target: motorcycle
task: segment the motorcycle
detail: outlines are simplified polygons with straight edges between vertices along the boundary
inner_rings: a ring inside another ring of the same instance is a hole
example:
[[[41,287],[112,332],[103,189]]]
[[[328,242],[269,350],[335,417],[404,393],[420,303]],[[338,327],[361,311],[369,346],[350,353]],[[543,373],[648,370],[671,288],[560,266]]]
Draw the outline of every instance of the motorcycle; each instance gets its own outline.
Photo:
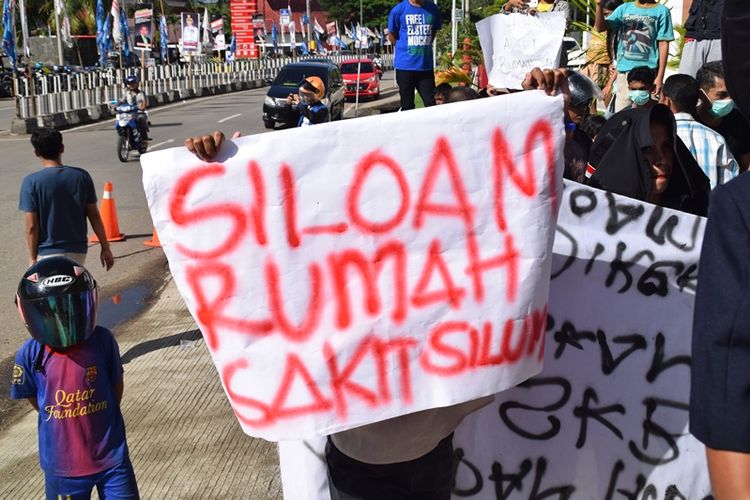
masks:
[[[128,162],[130,151],[136,150],[140,154],[145,154],[149,143],[143,139],[137,127],[136,119],[138,112],[137,106],[113,101],[114,110],[116,114],[115,127],[118,135],[117,150],[118,159],[122,162]]]

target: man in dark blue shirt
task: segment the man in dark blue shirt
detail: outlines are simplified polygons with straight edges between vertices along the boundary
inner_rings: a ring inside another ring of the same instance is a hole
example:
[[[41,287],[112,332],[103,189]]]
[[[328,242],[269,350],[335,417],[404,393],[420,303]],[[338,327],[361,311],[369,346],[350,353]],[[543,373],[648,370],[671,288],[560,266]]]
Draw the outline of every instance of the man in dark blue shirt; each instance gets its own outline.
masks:
[[[29,254],[29,265],[33,265],[39,259],[55,255],[64,255],[84,265],[87,251],[87,218],[101,244],[100,261],[108,271],[113,265],[114,261],[96,203],[97,199],[92,179],[84,169],[62,165],[61,159],[64,149],[61,133],[48,127],[35,130],[30,139],[36,155],[44,168],[25,177],[21,185],[19,208],[24,213],[27,243]]]
[[[436,33],[441,27],[440,12],[435,4],[426,0],[403,0],[390,11],[388,19],[388,40],[395,46],[394,63],[402,110],[414,109],[414,91],[418,91],[426,107],[435,104],[434,95],[435,91],[434,70],[432,43]]]

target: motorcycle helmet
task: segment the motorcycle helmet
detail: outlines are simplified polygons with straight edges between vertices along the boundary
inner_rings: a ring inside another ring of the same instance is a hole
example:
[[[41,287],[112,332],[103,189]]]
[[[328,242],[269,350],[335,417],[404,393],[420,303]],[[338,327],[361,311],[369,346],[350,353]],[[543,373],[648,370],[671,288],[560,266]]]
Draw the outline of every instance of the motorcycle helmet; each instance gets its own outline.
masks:
[[[305,89],[316,94],[320,98],[325,97],[325,85],[321,78],[314,76],[310,76],[301,81],[300,87]]]
[[[577,71],[572,70],[568,72],[568,84],[570,92],[570,101],[569,105],[572,107],[579,107],[590,104],[593,99],[602,97],[602,91],[594,81]]]
[[[79,344],[89,338],[95,329],[98,304],[98,293],[96,281],[86,269],[69,258],[58,256],[40,260],[26,271],[19,284],[16,296],[16,301],[20,316],[31,336],[39,342],[54,349],[63,350]]]
[[[139,80],[138,76],[134,75],[131,75],[126,77],[124,82],[126,86],[130,86],[132,84],[138,84]]]

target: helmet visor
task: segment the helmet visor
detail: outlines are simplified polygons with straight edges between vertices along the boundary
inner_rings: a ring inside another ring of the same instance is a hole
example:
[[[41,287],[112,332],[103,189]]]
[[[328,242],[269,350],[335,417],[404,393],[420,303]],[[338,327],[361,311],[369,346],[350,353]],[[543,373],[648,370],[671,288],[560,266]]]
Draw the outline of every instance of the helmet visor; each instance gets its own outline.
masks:
[[[95,289],[87,291],[20,301],[19,308],[24,322],[31,336],[41,343],[56,349],[64,349],[85,341],[92,334],[96,324],[97,302],[97,294]]]

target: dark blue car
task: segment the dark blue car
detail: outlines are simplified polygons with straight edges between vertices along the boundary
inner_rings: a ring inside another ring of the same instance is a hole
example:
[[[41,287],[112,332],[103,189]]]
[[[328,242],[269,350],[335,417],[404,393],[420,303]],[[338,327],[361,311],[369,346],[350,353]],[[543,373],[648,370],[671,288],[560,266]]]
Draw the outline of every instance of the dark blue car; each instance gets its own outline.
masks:
[[[326,95],[323,102],[329,107],[329,120],[339,120],[343,118],[344,108],[344,87],[340,71],[335,64],[324,62],[314,62],[302,61],[288,64],[281,68],[275,79],[271,82],[264,101],[263,110],[263,119],[265,127],[271,129],[278,123],[296,125],[299,120],[299,113],[288,104],[286,99],[288,95],[297,93],[300,82],[309,76],[319,76],[326,85]]]

